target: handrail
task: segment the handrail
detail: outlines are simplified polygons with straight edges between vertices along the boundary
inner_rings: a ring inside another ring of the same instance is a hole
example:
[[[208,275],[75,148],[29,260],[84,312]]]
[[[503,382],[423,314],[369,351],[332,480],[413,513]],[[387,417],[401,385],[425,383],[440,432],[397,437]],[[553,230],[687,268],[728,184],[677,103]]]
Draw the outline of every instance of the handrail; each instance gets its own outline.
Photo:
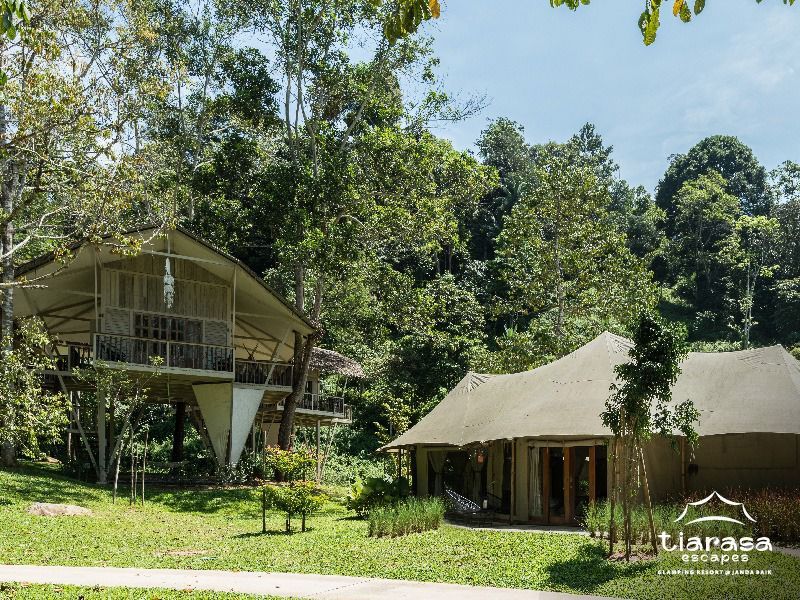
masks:
[[[162,358],[164,366],[178,368],[223,372],[233,372],[233,348],[209,344],[142,338],[122,335],[102,334],[95,334],[94,352],[97,360],[150,366],[154,357]]]
[[[267,361],[259,361],[236,359],[234,379],[238,383],[274,386],[291,388],[293,380],[293,365],[290,363],[283,363]]]
[[[325,394],[306,392],[296,406],[299,409],[320,412],[336,415],[348,420],[352,420],[352,407],[344,402],[344,398]],[[278,407],[283,408],[285,405],[285,399],[278,403]]]
[[[87,344],[75,342],[63,341],[55,341],[53,345],[54,352],[52,356],[54,360],[54,368],[47,370],[65,373],[71,372],[75,368],[86,368],[92,365],[91,347]]]

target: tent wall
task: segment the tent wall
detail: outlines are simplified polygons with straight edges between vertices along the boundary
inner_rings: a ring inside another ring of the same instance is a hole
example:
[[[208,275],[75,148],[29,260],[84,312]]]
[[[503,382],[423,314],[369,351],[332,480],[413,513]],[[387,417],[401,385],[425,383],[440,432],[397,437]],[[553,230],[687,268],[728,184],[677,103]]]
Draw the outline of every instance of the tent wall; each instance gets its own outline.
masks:
[[[494,441],[489,444],[488,450],[487,479],[487,491],[495,497],[500,498],[502,493],[503,457],[503,441]]]
[[[695,474],[691,470],[687,477],[687,487],[688,491],[709,489],[782,487],[787,486],[796,487],[800,486],[800,435],[788,434],[749,433],[708,436],[702,436],[693,456],[686,459],[689,464],[697,465]]]
[[[669,495],[680,494],[682,485],[681,478],[681,456],[679,448],[674,448],[668,439],[660,437],[653,437],[644,448],[644,456],[651,496],[654,501],[662,500]]]

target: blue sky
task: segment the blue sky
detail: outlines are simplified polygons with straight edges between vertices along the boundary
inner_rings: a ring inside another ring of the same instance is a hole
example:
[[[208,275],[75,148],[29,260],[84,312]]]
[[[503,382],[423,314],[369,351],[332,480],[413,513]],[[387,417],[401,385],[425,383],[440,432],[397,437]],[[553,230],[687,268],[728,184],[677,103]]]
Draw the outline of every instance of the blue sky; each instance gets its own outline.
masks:
[[[474,143],[489,119],[504,116],[523,124],[529,142],[566,139],[587,121],[593,122],[608,144],[612,144],[624,178],[653,190],[673,153],[685,152],[702,137],[718,133],[736,135],[751,147],[769,170],[788,158],[800,162],[800,63],[800,6],[787,7],[779,0],[767,0],[758,6],[754,0],[708,0],[705,11],[688,25],[664,15],[656,44],[644,48],[636,23],[642,3],[629,0],[596,0],[574,12],[550,8],[548,0],[448,0],[440,20],[426,29],[434,36],[446,89],[461,95],[486,94],[490,105],[476,118],[438,128],[437,133],[452,140],[460,149],[474,149]]]

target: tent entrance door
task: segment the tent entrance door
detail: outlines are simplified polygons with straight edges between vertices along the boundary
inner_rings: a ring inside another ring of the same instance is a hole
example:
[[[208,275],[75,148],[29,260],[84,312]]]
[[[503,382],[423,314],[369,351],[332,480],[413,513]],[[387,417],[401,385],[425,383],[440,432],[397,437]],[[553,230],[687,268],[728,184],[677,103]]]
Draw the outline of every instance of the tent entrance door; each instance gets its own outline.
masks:
[[[606,498],[607,493],[606,474],[606,446],[544,447],[529,447],[529,517],[531,521],[555,525],[564,524],[576,525],[580,523],[590,502]]]

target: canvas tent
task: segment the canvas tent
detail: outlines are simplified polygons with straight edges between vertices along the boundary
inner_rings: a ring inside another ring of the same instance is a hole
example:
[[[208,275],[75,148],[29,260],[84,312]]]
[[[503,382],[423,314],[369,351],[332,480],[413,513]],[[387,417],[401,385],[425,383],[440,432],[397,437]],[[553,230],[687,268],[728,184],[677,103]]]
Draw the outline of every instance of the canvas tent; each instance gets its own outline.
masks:
[[[601,497],[607,488],[606,441],[611,435],[599,418],[615,378],[614,367],[626,361],[631,341],[607,332],[567,356],[531,371],[504,375],[467,374],[427,417],[386,446],[385,450],[415,449],[419,493],[433,492],[447,475],[457,482],[462,472],[468,481],[460,487],[465,494],[475,496],[475,473],[471,473],[476,457],[483,457],[483,482],[480,494],[493,500],[518,520],[526,520],[549,508],[544,493],[558,493],[565,521],[576,508],[572,505],[581,496]],[[661,496],[687,488],[780,485],[800,485],[800,444],[800,365],[781,345],[737,352],[717,353],[690,353],[682,365],[682,372],[673,390],[674,401],[691,399],[701,414],[696,428],[702,439],[695,451],[675,452],[666,440],[654,439],[645,453],[654,495]],[[443,461],[452,454],[454,466]]]

